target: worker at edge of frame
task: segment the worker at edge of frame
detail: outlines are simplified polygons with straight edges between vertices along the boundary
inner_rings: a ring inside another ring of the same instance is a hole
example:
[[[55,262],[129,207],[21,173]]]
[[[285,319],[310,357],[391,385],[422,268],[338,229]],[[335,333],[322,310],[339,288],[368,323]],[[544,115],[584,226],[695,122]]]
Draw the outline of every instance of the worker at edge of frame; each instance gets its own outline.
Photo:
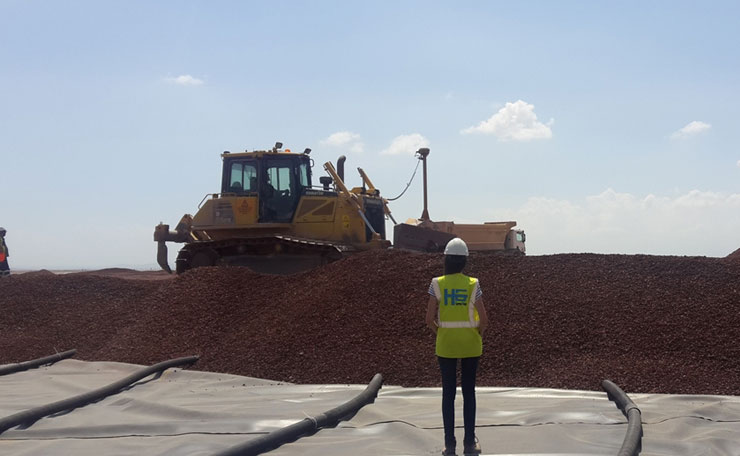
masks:
[[[6,232],[5,228],[0,227],[0,277],[6,276],[10,275],[10,269],[7,258],[9,257],[9,251],[5,239]]]
[[[476,404],[475,387],[477,369],[482,352],[482,337],[488,325],[488,320],[478,279],[463,274],[469,253],[466,243],[461,238],[454,238],[447,243],[444,253],[444,276],[433,278],[429,288],[430,297],[428,301],[426,316],[426,324],[436,335],[436,346],[435,350],[439,363],[442,381],[442,410],[445,445],[442,456],[455,456],[456,440],[454,433],[455,419],[454,405],[457,383],[457,372],[458,360],[461,367],[461,384],[463,399],[464,434],[463,447],[465,456],[481,454],[481,447],[475,433]]]

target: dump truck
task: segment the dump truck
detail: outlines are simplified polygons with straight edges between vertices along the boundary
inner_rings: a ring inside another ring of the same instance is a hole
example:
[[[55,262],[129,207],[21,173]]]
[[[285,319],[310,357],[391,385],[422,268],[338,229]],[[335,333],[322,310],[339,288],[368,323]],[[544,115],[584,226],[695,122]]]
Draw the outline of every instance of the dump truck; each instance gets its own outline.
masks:
[[[428,148],[421,148],[415,154],[423,164],[423,210],[420,219],[409,219],[404,223],[394,225],[394,247],[399,248],[427,252],[442,252],[448,241],[456,237],[463,239],[471,251],[524,255],[526,251],[525,243],[526,237],[524,230],[513,228],[518,224],[514,221],[494,222],[486,222],[482,224],[459,224],[452,221],[431,221],[428,210],[427,181],[427,158],[430,152]]]
[[[399,248],[427,252],[442,252],[449,241],[456,237],[463,239],[471,251],[476,251],[524,255],[526,251],[525,244],[526,236],[523,230],[514,228],[518,224],[514,221],[494,222],[486,222],[482,224],[460,224],[450,221],[441,222],[419,219],[408,219],[405,223],[394,225],[394,247]]]
[[[330,161],[323,165],[328,175],[319,177],[319,185],[315,185],[309,148],[295,154],[278,142],[270,149],[233,153],[226,151],[221,154],[223,164],[220,192],[206,195],[194,215],[185,214],[172,231],[168,224],[161,223],[155,227],[154,240],[158,245],[157,262],[166,272],[173,272],[168,263],[167,242],[184,243],[176,258],[175,271],[181,273],[193,268],[220,265],[243,265],[260,272],[283,274],[298,272],[331,262],[353,252],[388,248],[392,245],[386,238],[385,221],[390,212],[387,203],[362,169],[358,168],[363,185],[350,189],[344,183],[344,156],[340,157],[336,168]]]

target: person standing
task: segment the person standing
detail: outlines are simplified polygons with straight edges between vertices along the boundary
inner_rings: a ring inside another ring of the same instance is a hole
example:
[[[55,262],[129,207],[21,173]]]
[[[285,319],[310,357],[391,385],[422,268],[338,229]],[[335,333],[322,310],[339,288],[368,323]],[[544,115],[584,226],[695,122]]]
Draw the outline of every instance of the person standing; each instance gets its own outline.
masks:
[[[9,255],[8,249],[5,240],[6,230],[0,226],[0,276],[5,276],[10,275],[10,270],[7,258]]]
[[[482,337],[488,325],[488,320],[478,279],[462,274],[468,255],[467,244],[460,238],[454,238],[447,243],[444,253],[444,275],[433,279],[430,285],[426,317],[427,326],[436,334],[436,351],[442,379],[442,408],[445,442],[444,456],[452,456],[456,454],[456,439],[454,434],[455,418],[454,406],[457,384],[457,372],[458,360],[461,367],[461,382],[463,401],[464,435],[463,446],[465,456],[481,454],[481,447],[475,435],[476,402],[475,391],[475,381],[479,360],[482,353]]]

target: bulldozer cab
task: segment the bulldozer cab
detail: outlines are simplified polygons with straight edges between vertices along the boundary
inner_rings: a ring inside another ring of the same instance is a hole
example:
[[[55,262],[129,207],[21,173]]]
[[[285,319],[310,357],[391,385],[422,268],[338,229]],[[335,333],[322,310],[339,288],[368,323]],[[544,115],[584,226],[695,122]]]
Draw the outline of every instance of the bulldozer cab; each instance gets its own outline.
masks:
[[[283,223],[292,221],[297,206],[304,190],[311,187],[310,159],[306,155],[300,154],[284,154],[267,153],[250,156],[224,156],[224,162],[221,194],[234,194],[238,196],[257,196],[259,201],[259,223]]]

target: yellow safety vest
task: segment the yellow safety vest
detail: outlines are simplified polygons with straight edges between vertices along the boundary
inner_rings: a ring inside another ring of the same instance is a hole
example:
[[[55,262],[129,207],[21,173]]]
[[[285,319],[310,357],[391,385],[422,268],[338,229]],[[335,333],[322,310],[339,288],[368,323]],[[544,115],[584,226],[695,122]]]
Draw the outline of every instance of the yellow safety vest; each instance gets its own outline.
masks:
[[[439,304],[438,319],[438,328],[436,340],[436,352],[437,356],[448,358],[465,358],[482,356],[482,340],[477,328],[479,324],[479,317],[474,305],[479,285],[477,279],[459,273],[433,278],[432,283],[432,288]]]

